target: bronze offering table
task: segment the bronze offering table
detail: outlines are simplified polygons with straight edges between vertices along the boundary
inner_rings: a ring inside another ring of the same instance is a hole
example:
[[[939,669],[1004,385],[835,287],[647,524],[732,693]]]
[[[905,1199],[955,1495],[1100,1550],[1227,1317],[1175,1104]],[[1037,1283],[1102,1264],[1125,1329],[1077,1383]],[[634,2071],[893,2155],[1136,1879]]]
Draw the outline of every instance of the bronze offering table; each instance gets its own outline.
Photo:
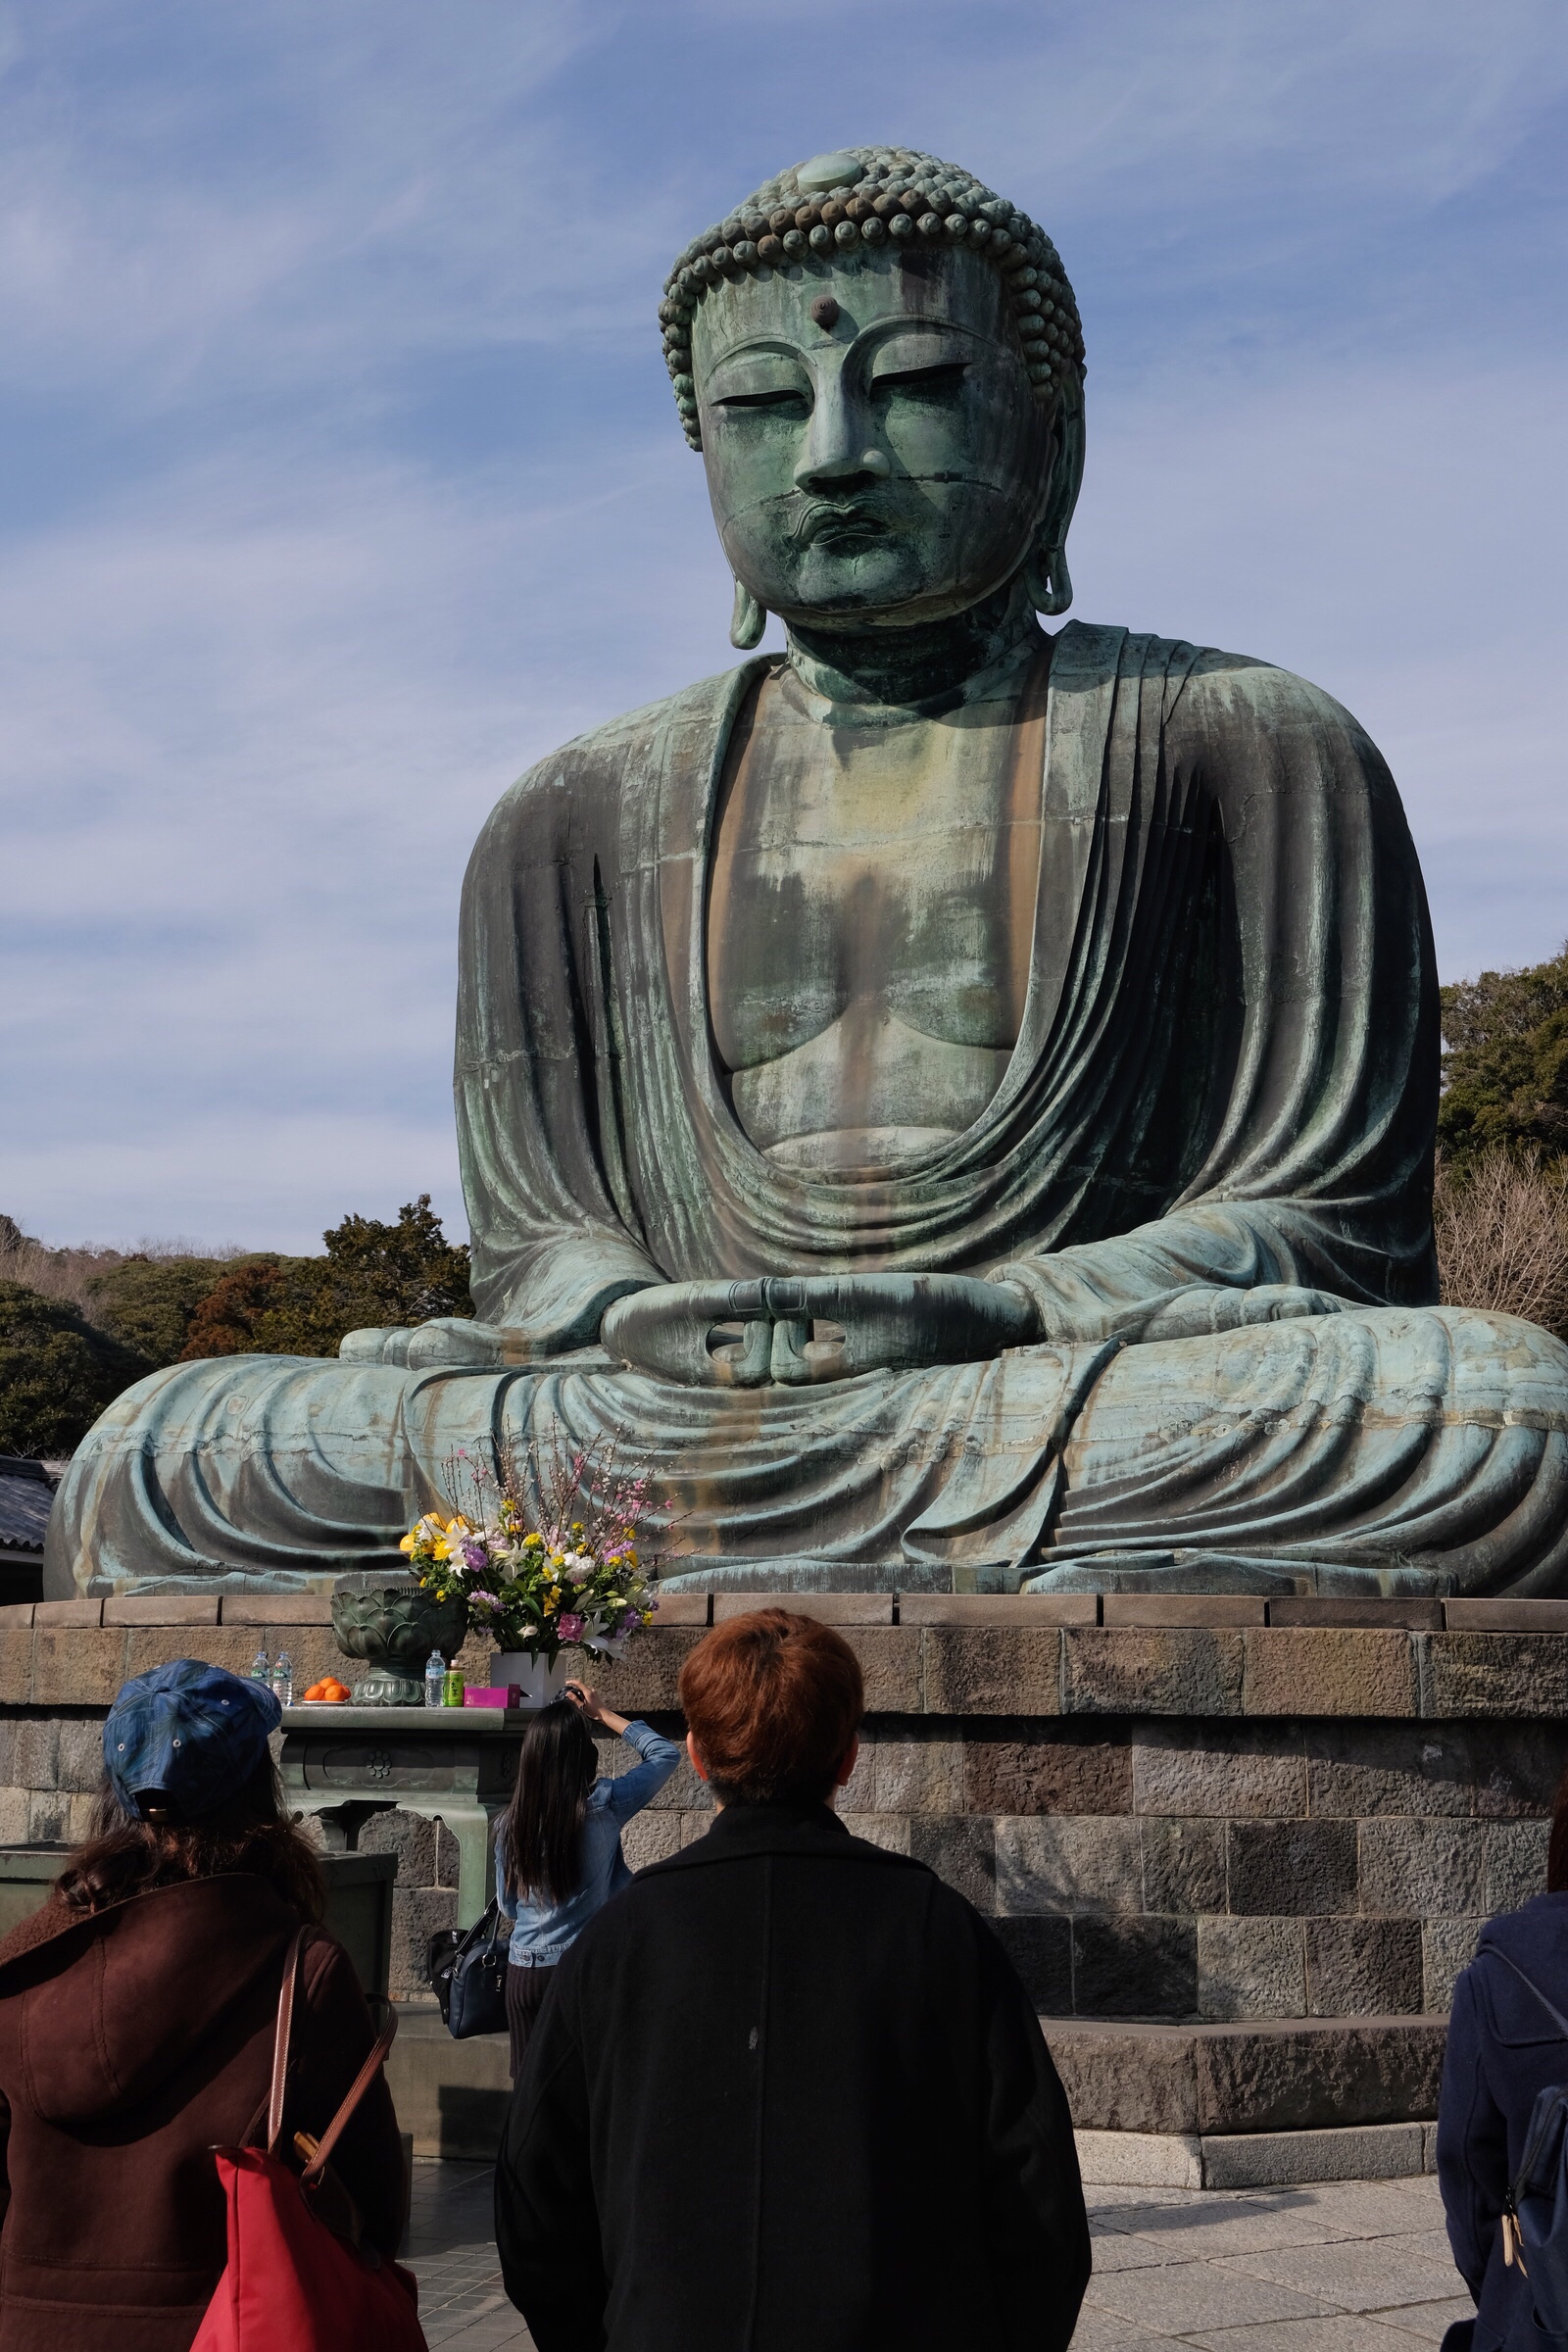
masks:
[[[466,1928],[482,1915],[490,1899],[491,1825],[510,1798],[529,1710],[487,1707],[434,1708],[317,1703],[284,1710],[281,1775],[288,1805],[336,1824],[353,1851],[365,1822],[377,1813],[397,1808],[442,1822],[459,1844],[458,1927]]]

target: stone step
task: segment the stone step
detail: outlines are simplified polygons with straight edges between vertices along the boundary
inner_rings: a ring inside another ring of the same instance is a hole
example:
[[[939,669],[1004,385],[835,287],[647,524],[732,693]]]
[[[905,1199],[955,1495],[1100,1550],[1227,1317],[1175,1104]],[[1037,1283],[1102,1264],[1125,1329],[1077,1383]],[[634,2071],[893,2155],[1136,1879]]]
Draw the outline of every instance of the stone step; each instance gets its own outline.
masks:
[[[1081,2130],[1074,2134],[1085,2186],[1142,2186],[1234,2190],[1329,2181],[1409,2178],[1434,2171],[1435,2124],[1430,2122],[1406,2122],[1261,2132],[1185,2134]]]
[[[1290,2133],[1369,2126],[1419,2127],[1436,2116],[1446,2027],[1444,2017],[1392,2017],[1282,2019],[1241,2024],[1117,2024],[1090,2019],[1043,2017],[1041,2023],[1079,2129],[1097,2133],[1191,2136]]]
[[[1446,2021],[1421,2019],[1288,2020],[1242,2026],[1121,2025],[1045,2017],[1041,2022],[1075,2118],[1085,2180],[1100,2184],[1239,2187],[1296,2180],[1391,2178],[1428,2171]],[[403,2130],[412,2133],[416,2156],[491,2160],[497,2149],[510,2095],[506,2034],[453,2041],[433,2005],[404,2007],[387,2074]]]

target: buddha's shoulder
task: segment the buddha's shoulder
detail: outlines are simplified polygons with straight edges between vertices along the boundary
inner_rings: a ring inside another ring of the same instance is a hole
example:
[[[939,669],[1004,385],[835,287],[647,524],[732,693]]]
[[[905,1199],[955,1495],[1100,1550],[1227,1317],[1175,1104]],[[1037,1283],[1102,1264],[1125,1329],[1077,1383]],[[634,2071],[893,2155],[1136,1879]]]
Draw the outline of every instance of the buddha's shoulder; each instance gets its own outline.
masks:
[[[1339,737],[1370,749],[1361,724],[1333,696],[1309,680],[1268,660],[1179,639],[1076,623],[1059,633],[1054,672],[1126,681],[1134,677],[1161,688],[1166,724],[1183,733],[1214,737],[1304,734]]]
[[[696,683],[670,696],[622,713],[577,736],[540,760],[512,785],[493,810],[487,830],[523,820],[534,828],[555,809],[564,817],[596,801],[618,801],[653,782],[667,765],[707,758],[727,732],[730,718],[758,673],[769,663],[764,657]]]

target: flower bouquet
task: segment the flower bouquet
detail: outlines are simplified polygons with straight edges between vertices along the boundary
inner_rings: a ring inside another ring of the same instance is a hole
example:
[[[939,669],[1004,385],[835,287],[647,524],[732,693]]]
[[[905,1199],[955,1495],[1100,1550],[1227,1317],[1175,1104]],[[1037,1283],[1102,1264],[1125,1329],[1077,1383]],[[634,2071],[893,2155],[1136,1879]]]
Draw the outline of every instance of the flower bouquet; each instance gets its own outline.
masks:
[[[469,1631],[490,1636],[503,1656],[497,1680],[506,1680],[505,1659],[519,1654],[554,1671],[563,1648],[579,1647],[592,1656],[619,1658],[634,1633],[650,1623],[659,1604],[653,1589],[657,1561],[639,1548],[639,1537],[667,1519],[649,1499],[646,1475],[621,1472],[612,1446],[600,1464],[581,1452],[553,1473],[502,1451],[496,1473],[461,1454],[447,1463],[450,1510],[427,1512],[401,1542],[419,1588],[436,1598],[464,1600]]]

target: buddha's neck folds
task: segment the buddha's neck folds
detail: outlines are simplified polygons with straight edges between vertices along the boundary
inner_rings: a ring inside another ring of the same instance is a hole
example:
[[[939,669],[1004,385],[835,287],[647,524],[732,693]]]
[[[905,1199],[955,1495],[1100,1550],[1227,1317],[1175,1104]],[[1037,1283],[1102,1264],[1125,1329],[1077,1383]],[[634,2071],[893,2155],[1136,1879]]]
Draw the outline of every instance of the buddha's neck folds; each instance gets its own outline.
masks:
[[[832,706],[836,719],[853,723],[858,715],[873,721],[892,715],[935,716],[971,699],[975,687],[991,688],[998,672],[1030,658],[1042,640],[1034,610],[1021,579],[961,613],[926,626],[864,631],[790,628],[789,661],[808,692]]]

